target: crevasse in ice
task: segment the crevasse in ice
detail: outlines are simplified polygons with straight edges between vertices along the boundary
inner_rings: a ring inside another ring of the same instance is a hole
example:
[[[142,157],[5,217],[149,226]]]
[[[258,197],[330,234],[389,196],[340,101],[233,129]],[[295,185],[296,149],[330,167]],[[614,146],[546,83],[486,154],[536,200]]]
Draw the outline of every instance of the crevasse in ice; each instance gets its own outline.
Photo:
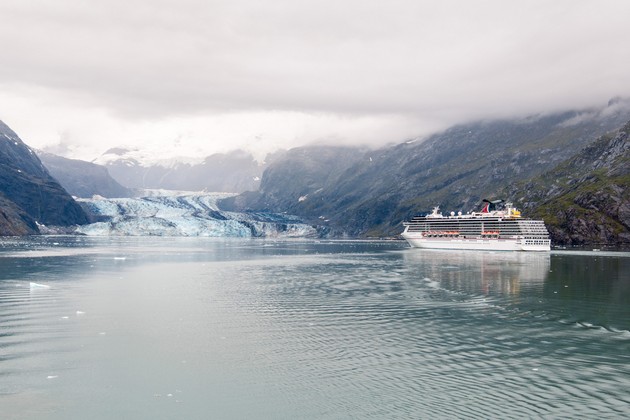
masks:
[[[188,193],[190,194],[151,196],[136,198],[120,198],[106,199],[99,197],[79,200],[88,211],[99,221],[78,228],[76,232],[92,236],[195,236],[222,237],[309,237],[317,235],[316,229],[302,222],[299,218],[289,215],[269,213],[239,213],[222,211],[218,209],[216,201],[226,195],[219,193]]]

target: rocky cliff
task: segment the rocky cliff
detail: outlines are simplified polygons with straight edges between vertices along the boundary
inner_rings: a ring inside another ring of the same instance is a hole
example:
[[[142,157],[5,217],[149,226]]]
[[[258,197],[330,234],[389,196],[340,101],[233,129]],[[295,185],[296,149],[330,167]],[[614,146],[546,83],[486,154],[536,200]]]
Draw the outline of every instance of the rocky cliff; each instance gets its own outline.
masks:
[[[97,195],[108,198],[121,198],[133,196],[133,191],[121,185],[112,178],[105,167],[92,163],[73,159],[69,159],[49,153],[38,151],[37,155],[51,175],[71,194],[76,197],[87,198]]]
[[[34,234],[39,232],[37,224],[57,226],[68,226],[86,223],[87,217],[83,210],[48,172],[36,155],[7,125],[0,121],[0,235],[11,235]]]
[[[581,150],[576,155],[549,171],[526,182],[518,184],[506,192],[534,216],[544,218],[551,233],[553,243],[570,245],[603,244],[626,245],[630,244],[630,142],[628,138],[630,133],[630,121],[622,127],[601,137]]]
[[[288,213],[303,213],[307,200],[311,200],[324,190],[339,182],[340,176],[350,167],[364,158],[365,149],[356,147],[311,146],[295,148],[275,155],[273,161],[265,171],[258,191],[248,192],[239,196],[230,198],[222,201],[224,207],[270,211],[278,209]]]

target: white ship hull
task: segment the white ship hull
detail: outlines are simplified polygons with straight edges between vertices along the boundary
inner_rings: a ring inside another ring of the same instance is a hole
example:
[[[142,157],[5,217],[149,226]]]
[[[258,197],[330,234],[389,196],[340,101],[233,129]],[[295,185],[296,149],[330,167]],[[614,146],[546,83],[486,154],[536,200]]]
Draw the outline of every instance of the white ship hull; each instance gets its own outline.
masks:
[[[550,251],[550,243],[546,241],[544,244],[530,244],[522,238],[494,239],[470,238],[428,238],[412,233],[403,233],[402,236],[411,246],[416,248],[435,249],[472,250],[501,251]]]
[[[452,211],[450,216],[444,216],[439,211],[439,207],[435,207],[432,213],[426,216],[417,216],[404,223],[405,228],[401,235],[412,247],[434,249],[476,250],[493,251],[550,251],[550,240],[548,231],[543,221],[522,218],[520,212],[509,203],[505,203],[505,209],[497,211],[496,206],[504,200],[484,200],[487,204],[481,212],[473,212],[465,215],[460,212],[456,215]]]

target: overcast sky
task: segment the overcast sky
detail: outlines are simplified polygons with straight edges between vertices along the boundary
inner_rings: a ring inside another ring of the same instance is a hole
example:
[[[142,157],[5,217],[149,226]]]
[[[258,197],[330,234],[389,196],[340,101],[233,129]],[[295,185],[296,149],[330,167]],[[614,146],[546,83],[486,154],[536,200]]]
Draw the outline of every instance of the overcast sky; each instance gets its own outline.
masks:
[[[113,146],[137,147],[170,155],[202,155],[243,146],[255,152],[312,143],[381,145],[423,135],[466,120],[527,114],[604,104],[613,96],[630,96],[630,1],[592,0],[499,1],[459,0],[322,0],[312,1],[290,0],[1,0],[0,5],[0,119],[14,129],[27,144],[38,148],[64,143],[69,156],[91,159]]]

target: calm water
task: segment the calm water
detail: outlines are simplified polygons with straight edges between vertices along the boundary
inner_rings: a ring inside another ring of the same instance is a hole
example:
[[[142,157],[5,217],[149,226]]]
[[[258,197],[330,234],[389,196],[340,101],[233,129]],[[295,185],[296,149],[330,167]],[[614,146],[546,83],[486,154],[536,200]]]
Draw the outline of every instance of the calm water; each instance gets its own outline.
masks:
[[[543,254],[419,251],[397,242],[333,242],[248,240],[50,237],[0,242],[0,418],[7,419],[289,419],[498,418],[622,418],[630,415],[630,253],[556,252]]]

